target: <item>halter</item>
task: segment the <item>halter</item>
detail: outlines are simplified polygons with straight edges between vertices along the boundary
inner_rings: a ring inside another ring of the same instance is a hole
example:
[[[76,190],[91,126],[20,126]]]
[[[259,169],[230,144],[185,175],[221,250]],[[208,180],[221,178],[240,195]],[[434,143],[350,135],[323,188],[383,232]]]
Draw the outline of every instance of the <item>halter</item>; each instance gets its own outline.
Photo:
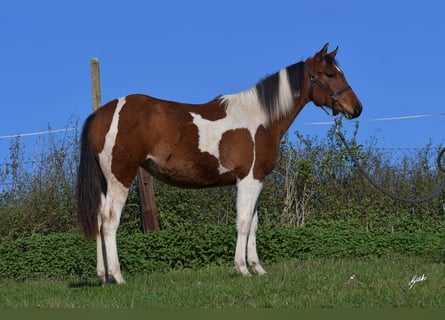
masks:
[[[318,77],[314,74],[307,64],[306,62],[304,65],[305,70],[308,74],[311,81],[310,96],[310,97],[313,102],[313,97],[314,83],[315,83],[327,93],[331,97],[332,103],[332,110],[334,110],[335,105],[340,96],[344,93],[352,89],[349,85],[335,92],[330,88],[321,82]]]

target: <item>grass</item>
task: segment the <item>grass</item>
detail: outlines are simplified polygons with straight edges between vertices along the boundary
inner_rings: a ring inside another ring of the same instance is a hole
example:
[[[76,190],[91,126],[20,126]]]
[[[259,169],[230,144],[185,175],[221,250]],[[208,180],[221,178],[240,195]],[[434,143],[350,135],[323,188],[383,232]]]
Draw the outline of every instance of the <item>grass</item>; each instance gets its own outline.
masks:
[[[274,264],[267,266],[268,274],[263,277],[241,277],[228,267],[210,267],[198,270],[178,270],[126,276],[128,284],[124,286],[114,285],[100,286],[96,278],[52,280],[45,279],[20,282],[9,280],[0,280],[0,308],[114,308],[179,308],[183,307],[212,308],[330,308],[377,307],[381,308],[404,307],[445,307],[445,275],[443,263],[438,263],[415,257],[396,257],[394,258],[348,259],[315,259]],[[426,275],[426,280],[416,284],[409,290],[408,283],[413,276]],[[354,273],[355,279],[350,279]]]

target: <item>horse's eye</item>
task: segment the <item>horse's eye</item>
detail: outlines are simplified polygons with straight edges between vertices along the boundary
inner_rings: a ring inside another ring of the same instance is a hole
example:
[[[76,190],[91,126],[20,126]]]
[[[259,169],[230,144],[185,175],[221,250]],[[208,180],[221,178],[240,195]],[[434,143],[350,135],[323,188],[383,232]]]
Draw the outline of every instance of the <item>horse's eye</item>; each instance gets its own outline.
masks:
[[[326,76],[329,78],[334,78],[335,77],[335,73],[330,72],[326,72]]]

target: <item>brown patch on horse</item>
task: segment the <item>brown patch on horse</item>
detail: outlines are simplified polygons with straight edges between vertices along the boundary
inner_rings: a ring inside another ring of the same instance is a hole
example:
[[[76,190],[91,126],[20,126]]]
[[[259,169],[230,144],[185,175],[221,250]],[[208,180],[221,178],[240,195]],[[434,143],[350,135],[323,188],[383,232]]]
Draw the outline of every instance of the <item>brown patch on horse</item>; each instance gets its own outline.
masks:
[[[112,171],[117,180],[127,187],[131,185],[139,167],[146,159],[147,155],[153,152],[157,145],[166,145],[168,149],[173,148],[170,143],[174,143],[177,139],[175,135],[176,131],[172,128],[171,123],[182,123],[186,119],[182,119],[177,114],[177,108],[169,108],[169,101],[157,100],[148,96],[140,95],[130,95],[125,98],[125,104],[121,110],[119,116],[118,131],[112,153]],[[163,153],[168,153],[170,150],[164,150]]]
[[[279,142],[281,137],[277,137],[277,136],[269,133],[271,129],[267,129],[261,126],[257,130],[255,137],[255,155],[256,155],[254,168],[253,169],[253,174],[254,178],[260,181],[264,180],[267,174],[271,172],[275,165],[276,161],[278,157],[279,149]]]
[[[254,144],[249,130],[244,128],[240,128],[238,129],[230,130],[223,133],[219,144],[220,162],[226,168],[234,172],[238,179],[243,179],[248,174],[254,158]]]
[[[225,118],[227,114],[224,105],[219,98],[214,99],[205,104],[195,105],[185,105],[185,110],[198,114],[204,119],[211,121],[214,121]]]
[[[167,148],[165,145],[157,146],[149,153],[150,159],[146,160],[142,166],[154,176],[160,180],[179,187],[197,188],[213,186],[218,183],[219,176],[218,171],[219,161],[207,152],[200,152],[198,145],[198,129],[190,120],[189,124],[180,130],[171,127],[169,133],[172,139],[176,141],[176,149]],[[162,139],[170,139],[167,136]]]

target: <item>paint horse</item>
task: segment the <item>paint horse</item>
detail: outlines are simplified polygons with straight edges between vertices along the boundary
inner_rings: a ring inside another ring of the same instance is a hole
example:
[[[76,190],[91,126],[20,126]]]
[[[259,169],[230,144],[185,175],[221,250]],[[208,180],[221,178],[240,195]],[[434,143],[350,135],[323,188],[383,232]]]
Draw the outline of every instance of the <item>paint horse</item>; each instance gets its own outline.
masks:
[[[303,107],[311,101],[316,105],[331,108],[334,115],[341,113],[348,119],[358,117],[362,110],[362,105],[345,78],[335,59],[339,47],[328,54],[328,43],[318,53],[304,61],[289,66],[263,79],[250,89],[236,94],[223,95],[204,104],[190,104],[161,100],[141,94],[130,95],[111,101],[89,116],[84,125],[81,137],[81,151],[77,185],[78,219],[86,237],[97,241],[97,273],[103,283],[107,280],[106,266],[109,275],[119,284],[126,283],[121,273],[116,243],[116,233],[130,186],[140,166],[156,178],[175,186],[189,188],[204,188],[229,185],[237,185],[236,211],[237,241],[234,261],[237,271],[243,275],[250,275],[248,267],[260,276],[266,273],[260,263],[256,248],[256,234],[258,222],[256,203],[266,177],[274,167],[278,156],[280,140]]]

